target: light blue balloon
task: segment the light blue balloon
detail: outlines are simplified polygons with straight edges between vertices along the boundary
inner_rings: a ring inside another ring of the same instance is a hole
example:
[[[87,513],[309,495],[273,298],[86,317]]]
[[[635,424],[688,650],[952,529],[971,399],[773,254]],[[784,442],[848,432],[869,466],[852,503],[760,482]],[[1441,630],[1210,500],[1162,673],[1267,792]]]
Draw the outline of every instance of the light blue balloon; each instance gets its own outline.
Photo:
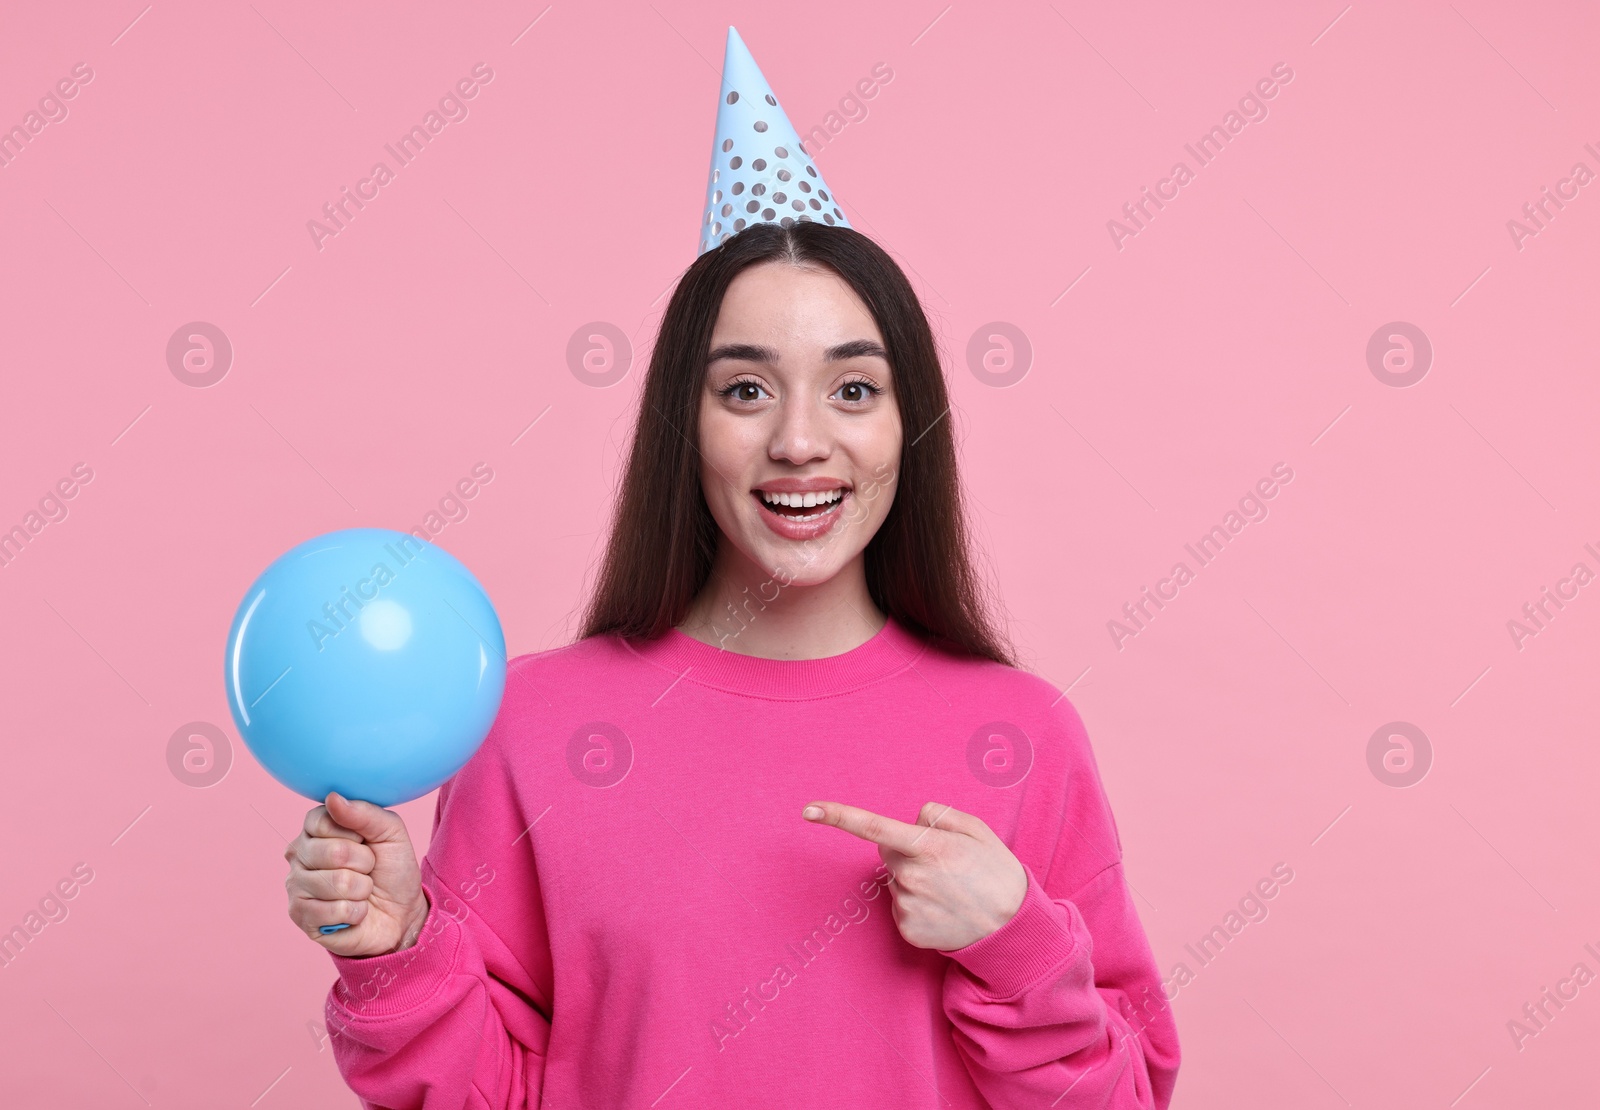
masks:
[[[225,679],[230,712],[245,744],[272,777],[305,797],[321,803],[330,791],[387,807],[422,797],[444,783],[472,757],[493,725],[505,687],[506,659],[502,628],[490,600],[468,569],[443,549],[402,532],[377,527],[333,531],[303,542],[276,559],[249,588],[233,619],[226,645]]]

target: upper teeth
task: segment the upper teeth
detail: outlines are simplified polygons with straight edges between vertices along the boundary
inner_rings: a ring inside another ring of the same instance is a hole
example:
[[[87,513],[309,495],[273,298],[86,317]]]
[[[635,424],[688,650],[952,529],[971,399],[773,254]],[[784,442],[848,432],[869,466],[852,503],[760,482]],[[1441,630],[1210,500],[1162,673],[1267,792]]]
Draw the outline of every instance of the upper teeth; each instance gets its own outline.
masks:
[[[831,491],[795,493],[759,491],[761,496],[766,503],[795,507],[809,507],[821,504],[829,504],[841,498],[844,491],[842,487]]]

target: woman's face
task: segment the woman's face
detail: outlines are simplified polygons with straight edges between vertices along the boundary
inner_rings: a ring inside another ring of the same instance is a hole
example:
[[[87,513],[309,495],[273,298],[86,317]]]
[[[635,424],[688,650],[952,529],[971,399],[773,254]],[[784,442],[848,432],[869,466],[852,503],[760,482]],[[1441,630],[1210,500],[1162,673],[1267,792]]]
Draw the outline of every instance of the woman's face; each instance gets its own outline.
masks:
[[[742,271],[728,286],[714,327],[700,410],[701,483],[707,503],[725,538],[721,559],[744,557],[749,573],[775,577],[782,584],[813,585],[826,581],[858,557],[884,520],[892,502],[901,453],[902,431],[891,371],[881,335],[867,307],[844,280],[830,269],[779,262],[757,264]],[[791,505],[771,503],[780,493]]]

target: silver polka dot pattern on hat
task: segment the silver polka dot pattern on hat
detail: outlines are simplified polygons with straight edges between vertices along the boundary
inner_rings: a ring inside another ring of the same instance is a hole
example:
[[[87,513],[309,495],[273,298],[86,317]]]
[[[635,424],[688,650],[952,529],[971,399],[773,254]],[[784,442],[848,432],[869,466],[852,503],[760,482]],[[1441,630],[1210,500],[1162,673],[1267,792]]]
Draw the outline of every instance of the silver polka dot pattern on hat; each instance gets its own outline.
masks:
[[[756,222],[776,222],[784,226],[817,218],[830,226],[851,226],[804,147],[807,138],[798,134],[736,30],[730,26],[723,68],[723,79],[699,245],[700,253],[713,249]]]

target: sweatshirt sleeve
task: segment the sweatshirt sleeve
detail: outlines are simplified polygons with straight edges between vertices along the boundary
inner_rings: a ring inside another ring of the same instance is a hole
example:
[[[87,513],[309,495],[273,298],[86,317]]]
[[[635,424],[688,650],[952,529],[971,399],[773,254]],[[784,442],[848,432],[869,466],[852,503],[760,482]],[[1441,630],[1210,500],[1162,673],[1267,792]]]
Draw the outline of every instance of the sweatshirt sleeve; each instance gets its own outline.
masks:
[[[550,1031],[551,961],[530,836],[518,834],[528,827],[499,749],[499,732],[512,726],[504,707],[488,739],[462,769],[439,790],[430,850],[419,865],[430,912],[417,943],[403,951],[361,959],[331,955],[338,975],[325,1002],[326,1025],[339,1071],[365,1110],[507,1110],[539,1107]]]
[[[1017,913],[995,932],[963,948],[945,952],[950,958],[943,985],[943,1003],[956,1045],[976,1086],[995,1110],[1017,1107],[1093,1107],[1105,1110],[1165,1110],[1171,1100],[1180,1058],[1176,1024],[1151,950],[1124,877],[1119,837],[1080,721],[1070,707],[1065,712],[1069,758],[1068,789],[1055,846],[1043,881],[1023,858],[1028,887]]]

